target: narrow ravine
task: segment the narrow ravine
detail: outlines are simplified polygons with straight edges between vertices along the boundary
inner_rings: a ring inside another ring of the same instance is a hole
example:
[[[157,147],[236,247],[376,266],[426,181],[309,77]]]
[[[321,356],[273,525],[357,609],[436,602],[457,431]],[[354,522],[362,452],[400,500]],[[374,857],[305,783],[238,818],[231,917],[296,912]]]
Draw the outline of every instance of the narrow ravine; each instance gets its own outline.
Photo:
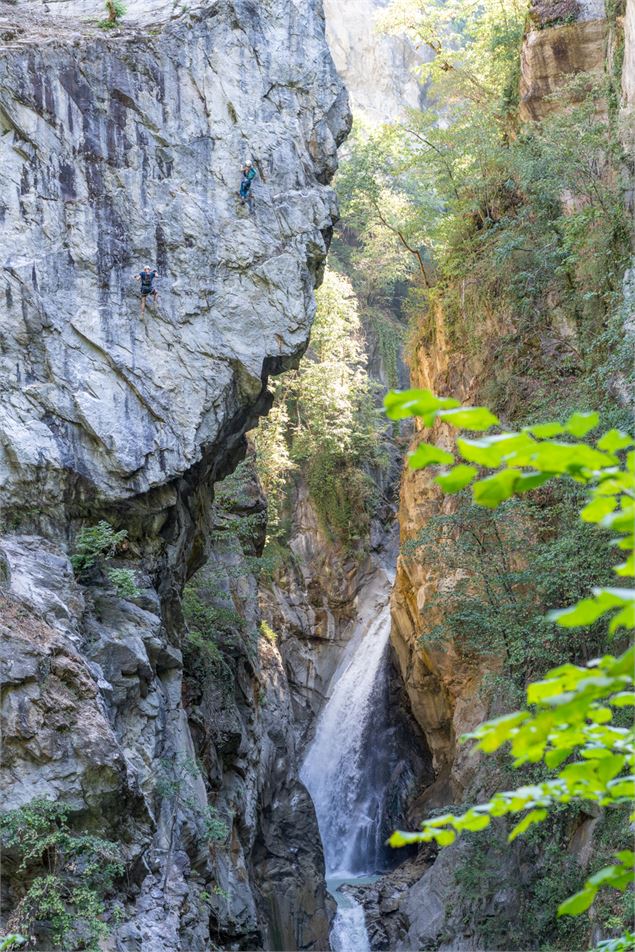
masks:
[[[387,693],[390,622],[389,589],[388,584],[370,611],[365,607],[355,624],[351,639],[331,682],[329,698],[319,718],[314,738],[302,766],[301,777],[314,801],[324,849],[328,885],[338,904],[338,910],[331,934],[333,952],[363,952],[370,949],[362,907],[341,888],[347,883],[364,881],[386,868],[388,861],[383,821],[386,811],[386,794],[395,771],[397,754],[390,741],[392,733]]]

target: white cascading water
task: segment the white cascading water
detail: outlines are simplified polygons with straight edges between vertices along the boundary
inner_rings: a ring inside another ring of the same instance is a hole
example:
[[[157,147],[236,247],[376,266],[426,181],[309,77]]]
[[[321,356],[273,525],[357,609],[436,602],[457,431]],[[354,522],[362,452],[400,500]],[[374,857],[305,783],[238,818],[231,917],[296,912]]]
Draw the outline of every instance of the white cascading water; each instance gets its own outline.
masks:
[[[360,622],[334,677],[329,698],[319,718],[314,739],[309,749],[300,776],[313,798],[324,849],[327,877],[331,889],[338,901],[338,911],[331,935],[333,952],[369,952],[370,948],[364,920],[364,909],[349,895],[335,891],[340,883],[375,874],[380,869],[383,844],[381,814],[386,777],[377,728],[384,719],[387,649],[390,632],[390,610],[387,598],[371,622]]]

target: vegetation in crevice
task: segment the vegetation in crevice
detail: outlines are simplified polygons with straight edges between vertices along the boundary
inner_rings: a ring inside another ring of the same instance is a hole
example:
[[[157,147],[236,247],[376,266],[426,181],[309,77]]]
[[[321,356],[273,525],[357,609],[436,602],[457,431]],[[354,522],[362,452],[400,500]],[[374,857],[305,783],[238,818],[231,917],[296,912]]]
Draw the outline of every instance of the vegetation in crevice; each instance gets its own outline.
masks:
[[[269,568],[269,559],[260,557],[258,550],[264,539],[266,517],[255,476],[253,456],[249,456],[227,477],[216,485],[210,539],[214,546],[214,556],[184,587],[181,604],[185,626],[183,649],[185,673],[191,685],[196,685],[199,691],[212,684],[220,687],[226,697],[230,697],[233,691],[235,658],[244,652],[255,665],[259,632],[256,624],[251,625],[244,615],[240,595],[241,583],[256,579]]]
[[[70,822],[71,808],[63,803],[37,798],[22,807],[0,815],[0,838],[5,869],[12,862],[17,863],[13,881],[22,892],[11,916],[10,927],[28,936],[43,937],[47,947],[95,951],[109,934],[108,903],[117,881],[123,876],[125,869],[121,848],[118,844],[93,834],[73,831]]]
[[[98,26],[103,29],[112,29],[120,25],[120,21],[126,12],[126,7],[121,0],[105,0],[105,6],[106,18],[98,22]]]
[[[134,599],[140,595],[133,570],[127,568],[113,567],[111,563],[119,549],[123,548],[128,537],[127,529],[116,531],[106,520],[101,520],[95,525],[82,528],[77,535],[74,552],[70,560],[75,574],[80,582],[89,582],[102,572],[121,598]]]

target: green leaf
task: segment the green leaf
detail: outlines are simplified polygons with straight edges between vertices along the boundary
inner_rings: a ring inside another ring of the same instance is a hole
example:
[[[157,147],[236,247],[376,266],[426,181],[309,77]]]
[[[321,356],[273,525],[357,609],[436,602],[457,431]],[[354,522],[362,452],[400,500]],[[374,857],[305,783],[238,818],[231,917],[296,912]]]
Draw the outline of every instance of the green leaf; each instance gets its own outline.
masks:
[[[610,885],[614,882],[620,880],[624,875],[625,871],[623,866],[618,866],[615,865],[602,868],[588,879],[588,883],[598,888],[604,885]]]
[[[489,508],[495,508],[502,502],[514,495],[514,488],[519,476],[519,470],[508,469],[502,471],[475,483],[473,487],[473,499],[479,505]]]
[[[631,531],[635,523],[635,504],[625,504],[623,501],[621,509],[609,514],[603,518],[600,524],[603,528],[610,528],[614,530],[627,532]]]
[[[599,497],[594,499],[581,510],[581,518],[584,522],[593,523],[599,522],[607,515],[615,510],[618,505],[618,501],[615,497],[609,496]]]
[[[567,915],[575,916],[579,915],[590,907],[594,900],[597,890],[594,888],[585,888],[560,904],[558,908],[558,916]]]
[[[631,554],[626,561],[615,567],[614,571],[618,576],[631,578],[635,578],[635,554]]]
[[[483,431],[488,429],[500,422],[497,417],[484,407],[460,407],[455,409],[444,410],[438,413],[438,418],[456,427],[476,431]]]
[[[548,422],[548,423],[532,425],[532,426],[523,427],[523,432],[528,432],[540,439],[547,439],[551,437],[559,435],[565,432],[565,428],[562,424],[555,422]]]
[[[447,825],[454,822],[456,818],[454,814],[445,814],[426,821],[425,826],[426,828],[446,826]]]
[[[625,607],[613,617],[609,625],[609,633],[612,635],[621,628],[624,628],[630,630],[635,628],[635,604],[631,603]]]
[[[597,587],[592,590],[596,598],[615,599],[617,604],[635,604],[635,588],[613,587]]]
[[[630,867],[635,866],[635,852],[631,850],[623,850],[616,853],[616,858],[618,858],[623,865]]]
[[[460,401],[449,398],[438,398],[428,389],[410,389],[403,391],[390,391],[384,399],[384,405],[388,418],[395,420],[404,419],[413,416],[423,416],[444,409],[460,407]]]
[[[553,478],[552,473],[542,473],[535,471],[534,472],[522,473],[516,482],[514,489],[514,494],[519,494],[527,492],[539,487]]]
[[[415,833],[399,831],[394,831],[386,843],[392,847],[396,848],[422,841],[423,837],[422,833]]]
[[[626,692],[621,692],[615,695],[610,699],[609,703],[614,706],[618,707],[635,706],[635,692],[631,691]]]
[[[635,441],[627,434],[620,430],[616,429],[611,429],[598,440],[596,445],[599,449],[610,453],[614,453],[619,450],[626,448],[633,445]]]
[[[635,667],[635,645],[631,645],[622,655],[615,659],[610,656],[607,656],[605,667],[609,674],[615,677],[625,674],[631,676]]]
[[[512,842],[518,836],[525,832],[529,827],[544,820],[547,816],[547,810],[543,809],[534,809],[527,814],[512,830],[508,836],[508,842]]]
[[[480,831],[488,827],[491,821],[490,817],[482,813],[477,813],[473,811],[470,811],[456,822],[457,829],[471,831],[469,832]]]
[[[582,413],[576,412],[570,416],[566,424],[566,431],[575,437],[580,438],[584,437],[586,434],[599,425],[600,420],[598,412],[590,412]]]
[[[583,599],[573,606],[567,609],[550,612],[548,617],[562,627],[589,626],[609,611],[623,606],[624,600],[620,595],[612,594],[622,590],[596,589],[596,597],[592,599]]]
[[[614,462],[611,457],[585,444],[561,443],[553,441],[537,444],[533,450],[524,454],[519,454],[515,461],[520,465],[531,465],[536,469],[544,472],[564,474],[568,473],[577,474],[583,470],[597,471],[614,466]]]
[[[572,747],[566,747],[561,749],[553,750],[548,751],[545,755],[545,763],[550,769],[554,769],[558,767],[572,754]]]
[[[629,777],[610,781],[607,786],[613,798],[628,798],[633,799],[635,796],[635,777]]]
[[[424,443],[420,443],[414,451],[409,455],[408,460],[410,468],[415,469],[420,469],[432,464],[450,464],[454,462],[453,456],[449,453],[431,444]]]
[[[611,755],[610,757],[604,758],[596,764],[597,773],[602,782],[606,784],[617,776],[623,768],[626,761],[625,755]]]
[[[434,831],[433,829],[433,835],[438,845],[442,847],[450,845],[456,840],[456,833],[451,830],[446,830]]]
[[[474,467],[463,464],[459,464],[448,472],[440,475],[435,478],[435,482],[447,493],[455,493],[466,487],[474,478],[479,471]]]
[[[477,739],[479,748],[487,753],[493,752],[512,737],[517,727],[531,715],[526,711],[518,711],[489,721],[463,739]]]
[[[524,433],[518,434],[506,433],[473,440],[462,438],[457,439],[457,447],[461,455],[466,461],[487,467],[496,468],[507,458],[512,457],[514,453],[523,450],[528,452],[538,445],[529,435]]]

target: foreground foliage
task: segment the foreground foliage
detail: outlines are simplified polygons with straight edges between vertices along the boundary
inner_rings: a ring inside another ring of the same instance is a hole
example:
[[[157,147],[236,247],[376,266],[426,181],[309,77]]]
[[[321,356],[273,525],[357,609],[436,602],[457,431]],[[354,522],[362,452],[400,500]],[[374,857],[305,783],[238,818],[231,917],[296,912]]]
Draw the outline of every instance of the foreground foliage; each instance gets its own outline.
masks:
[[[609,635],[618,638],[635,628],[635,589],[627,584],[635,575],[635,439],[620,430],[612,428],[591,442],[583,439],[600,425],[598,413],[573,413],[564,424],[556,421],[528,426],[517,432],[505,431],[494,414],[484,407],[465,407],[452,398],[439,398],[426,389],[389,393],[384,404],[391,419],[418,416],[427,428],[438,422],[482,435],[496,427],[499,433],[457,438],[455,452],[422,441],[410,456],[409,463],[415,470],[432,465],[450,466],[434,478],[445,493],[458,493],[470,485],[474,504],[493,510],[512,497],[524,494],[552,480],[566,478],[585,486],[589,497],[580,515],[583,521],[610,529],[615,536],[612,543],[626,558],[615,567],[620,584],[595,588],[590,596],[551,614],[552,621],[565,628],[591,625],[601,619],[608,621]],[[542,762],[555,776],[503,793],[459,816],[448,814],[424,822],[421,832],[392,834],[392,846],[432,840],[442,847],[454,842],[457,833],[487,829],[494,817],[525,814],[508,835],[510,842],[541,821],[555,805],[581,801],[609,808],[632,802],[635,797],[635,733],[631,719],[626,727],[616,714],[635,705],[635,649],[632,645],[619,655],[604,655],[583,666],[568,663],[555,668],[527,688],[527,708],[490,721],[467,736],[488,755],[508,744],[515,767]],[[582,890],[559,905],[558,915],[578,915],[589,907],[604,885],[623,892],[634,880],[635,855],[630,848],[617,852],[614,863],[591,875]]]

